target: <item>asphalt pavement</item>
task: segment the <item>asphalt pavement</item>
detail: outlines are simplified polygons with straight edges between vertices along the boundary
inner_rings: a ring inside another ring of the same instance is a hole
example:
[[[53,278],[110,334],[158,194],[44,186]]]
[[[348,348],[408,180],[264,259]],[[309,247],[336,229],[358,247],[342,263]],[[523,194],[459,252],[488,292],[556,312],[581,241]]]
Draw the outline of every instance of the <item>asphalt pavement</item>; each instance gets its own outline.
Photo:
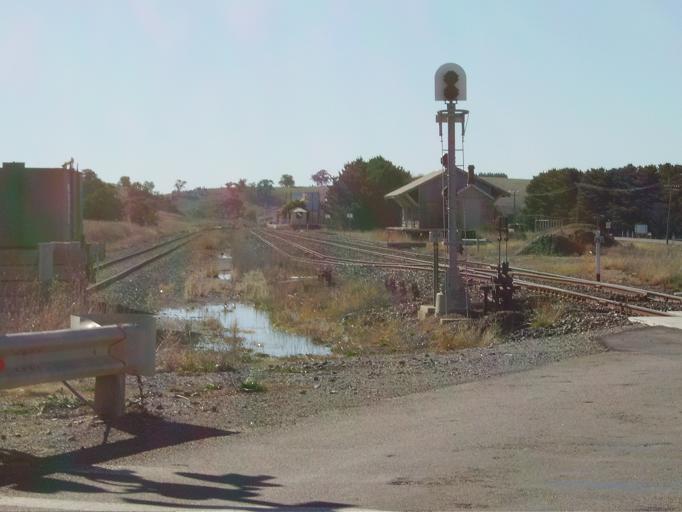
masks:
[[[331,510],[354,508],[387,510],[564,509],[682,510],[682,337],[679,330],[655,327],[636,329],[604,338],[610,352],[568,360],[527,371],[389,400],[370,406],[331,412],[303,420],[292,427],[271,432],[240,434],[222,431],[206,433],[198,440],[175,444],[172,439],[158,440],[158,448],[104,445],[86,455],[68,454],[44,460],[27,460],[26,471],[0,475],[0,510],[75,510],[280,509],[294,506]]]

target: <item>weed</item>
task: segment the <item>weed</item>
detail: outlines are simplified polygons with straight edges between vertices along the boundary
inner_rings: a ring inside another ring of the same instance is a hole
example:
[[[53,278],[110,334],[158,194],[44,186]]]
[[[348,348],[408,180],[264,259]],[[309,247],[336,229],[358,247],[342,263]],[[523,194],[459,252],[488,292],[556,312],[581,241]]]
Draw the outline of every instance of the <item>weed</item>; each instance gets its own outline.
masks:
[[[22,402],[18,402],[20,403],[15,403],[2,406],[0,409],[0,413],[12,415],[27,415],[32,412],[31,408]]]
[[[247,392],[265,392],[267,389],[265,385],[258,381],[252,378],[248,378],[240,384],[240,390]]]
[[[49,395],[39,402],[38,406],[41,412],[41,413],[51,411],[67,409],[75,409],[83,405],[81,401],[75,397],[69,396],[61,392],[57,392]]]

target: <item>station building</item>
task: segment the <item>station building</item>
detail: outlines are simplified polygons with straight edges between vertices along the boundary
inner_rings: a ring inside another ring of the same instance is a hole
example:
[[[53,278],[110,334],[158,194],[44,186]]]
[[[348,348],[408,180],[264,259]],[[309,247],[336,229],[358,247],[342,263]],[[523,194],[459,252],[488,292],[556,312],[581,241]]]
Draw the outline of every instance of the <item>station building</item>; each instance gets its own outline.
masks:
[[[395,201],[401,208],[401,226],[394,229],[410,232],[419,232],[444,228],[444,197],[447,198],[447,179],[444,170],[438,170],[420,177],[405,185],[385,195],[386,199]],[[488,225],[493,225],[500,213],[496,205],[498,199],[510,196],[509,192],[495,185],[483,178],[475,175],[474,166],[469,166],[468,173],[458,168],[456,177],[457,193],[457,222],[462,230],[475,230]]]

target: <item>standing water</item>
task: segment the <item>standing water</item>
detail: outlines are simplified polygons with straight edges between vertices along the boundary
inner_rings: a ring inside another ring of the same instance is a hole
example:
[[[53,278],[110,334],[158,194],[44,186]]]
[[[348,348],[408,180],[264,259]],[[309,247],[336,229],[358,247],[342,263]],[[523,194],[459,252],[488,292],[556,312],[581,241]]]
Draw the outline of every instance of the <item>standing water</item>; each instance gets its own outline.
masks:
[[[282,357],[300,355],[328,355],[332,353],[329,347],[316,344],[308,337],[288,333],[277,329],[273,327],[267,314],[247,304],[233,303],[231,304],[210,304],[195,309],[179,308],[169,308],[160,311],[157,316],[162,319],[194,320],[199,321],[209,318],[216,318],[225,330],[225,335],[230,335],[232,328],[236,324],[239,331],[238,335],[242,340],[242,345],[246,348],[273,356]],[[201,347],[214,350],[224,350],[228,347],[223,343],[215,343],[206,341],[199,343]]]

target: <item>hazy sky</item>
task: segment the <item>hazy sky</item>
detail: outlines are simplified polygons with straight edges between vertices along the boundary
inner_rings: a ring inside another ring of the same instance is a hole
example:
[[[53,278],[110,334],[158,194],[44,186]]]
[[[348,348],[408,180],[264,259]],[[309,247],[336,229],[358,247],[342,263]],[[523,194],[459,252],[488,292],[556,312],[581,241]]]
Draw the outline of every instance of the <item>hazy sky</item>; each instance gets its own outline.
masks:
[[[433,73],[442,62],[458,62],[467,72],[469,101],[460,105],[471,111],[465,147],[466,163],[474,163],[479,171],[504,171],[514,177],[529,177],[546,168],[564,166],[586,167],[682,161],[682,2],[678,1],[396,1],[245,1],[0,0],[0,159],[53,167],[73,156],[82,168],[90,167],[109,182],[123,175],[154,181],[161,190],[169,190],[176,178],[185,178],[191,186],[216,186],[242,177],[252,181],[291,173],[301,185],[321,167],[336,173],[347,160],[380,154],[418,175],[439,167],[440,143],[434,116],[440,105],[433,100]]]

